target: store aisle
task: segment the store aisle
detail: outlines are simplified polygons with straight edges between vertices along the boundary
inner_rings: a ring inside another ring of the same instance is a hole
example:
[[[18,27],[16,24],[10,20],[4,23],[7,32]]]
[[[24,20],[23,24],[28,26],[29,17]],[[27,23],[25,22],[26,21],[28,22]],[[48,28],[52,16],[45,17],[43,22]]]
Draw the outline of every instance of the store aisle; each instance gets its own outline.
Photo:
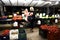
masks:
[[[40,35],[39,37],[39,29],[38,28],[34,28],[33,31],[35,32],[30,32],[30,29],[26,29],[27,36],[27,40],[45,40],[47,39],[43,39]]]

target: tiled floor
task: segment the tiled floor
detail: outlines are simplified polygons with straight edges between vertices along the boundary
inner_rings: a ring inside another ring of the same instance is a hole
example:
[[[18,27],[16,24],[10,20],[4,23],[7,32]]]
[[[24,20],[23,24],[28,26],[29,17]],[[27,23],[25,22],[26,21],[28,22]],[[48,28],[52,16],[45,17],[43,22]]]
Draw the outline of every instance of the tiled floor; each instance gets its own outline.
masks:
[[[30,32],[30,29],[26,29],[27,36],[27,40],[46,40],[48,39],[44,39],[40,36],[39,35],[39,29],[38,28],[34,28],[33,31],[35,32]]]

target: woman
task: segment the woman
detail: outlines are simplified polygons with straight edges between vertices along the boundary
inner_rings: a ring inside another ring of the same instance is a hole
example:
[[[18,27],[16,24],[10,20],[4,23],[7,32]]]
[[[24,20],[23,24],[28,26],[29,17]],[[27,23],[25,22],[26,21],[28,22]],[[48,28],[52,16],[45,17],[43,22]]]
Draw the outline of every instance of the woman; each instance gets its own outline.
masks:
[[[26,20],[29,24],[30,29],[31,27],[31,32],[33,32],[34,21],[34,17],[33,12],[28,12],[28,10],[26,8],[24,13],[26,17],[25,21]]]
[[[33,12],[30,12],[28,18],[27,18],[29,23],[30,23],[31,32],[33,32],[34,22],[34,17]]]

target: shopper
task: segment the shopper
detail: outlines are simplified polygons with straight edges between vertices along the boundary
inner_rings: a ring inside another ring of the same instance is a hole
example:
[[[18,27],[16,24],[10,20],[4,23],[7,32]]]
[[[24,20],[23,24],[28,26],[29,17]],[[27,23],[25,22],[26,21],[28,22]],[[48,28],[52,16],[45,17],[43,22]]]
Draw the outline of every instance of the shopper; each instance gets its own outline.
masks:
[[[26,17],[25,21],[26,20],[29,24],[28,26],[31,28],[30,31],[33,32],[34,22],[34,16],[32,11],[30,12],[28,12],[28,8],[27,10],[26,8],[24,13]]]
[[[27,18],[29,23],[30,23],[31,32],[33,32],[34,22],[34,17],[33,12],[30,12],[28,18]]]
[[[27,19],[29,15],[28,9],[25,9],[24,14],[26,16],[25,20],[28,21]]]

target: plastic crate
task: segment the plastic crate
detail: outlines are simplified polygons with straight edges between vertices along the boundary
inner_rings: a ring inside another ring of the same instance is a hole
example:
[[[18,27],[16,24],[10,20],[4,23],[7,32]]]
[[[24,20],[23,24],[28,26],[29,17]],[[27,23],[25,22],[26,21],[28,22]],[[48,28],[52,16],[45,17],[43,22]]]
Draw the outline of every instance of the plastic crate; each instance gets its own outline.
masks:
[[[19,40],[27,40],[26,31],[25,33],[25,28],[19,28]]]

